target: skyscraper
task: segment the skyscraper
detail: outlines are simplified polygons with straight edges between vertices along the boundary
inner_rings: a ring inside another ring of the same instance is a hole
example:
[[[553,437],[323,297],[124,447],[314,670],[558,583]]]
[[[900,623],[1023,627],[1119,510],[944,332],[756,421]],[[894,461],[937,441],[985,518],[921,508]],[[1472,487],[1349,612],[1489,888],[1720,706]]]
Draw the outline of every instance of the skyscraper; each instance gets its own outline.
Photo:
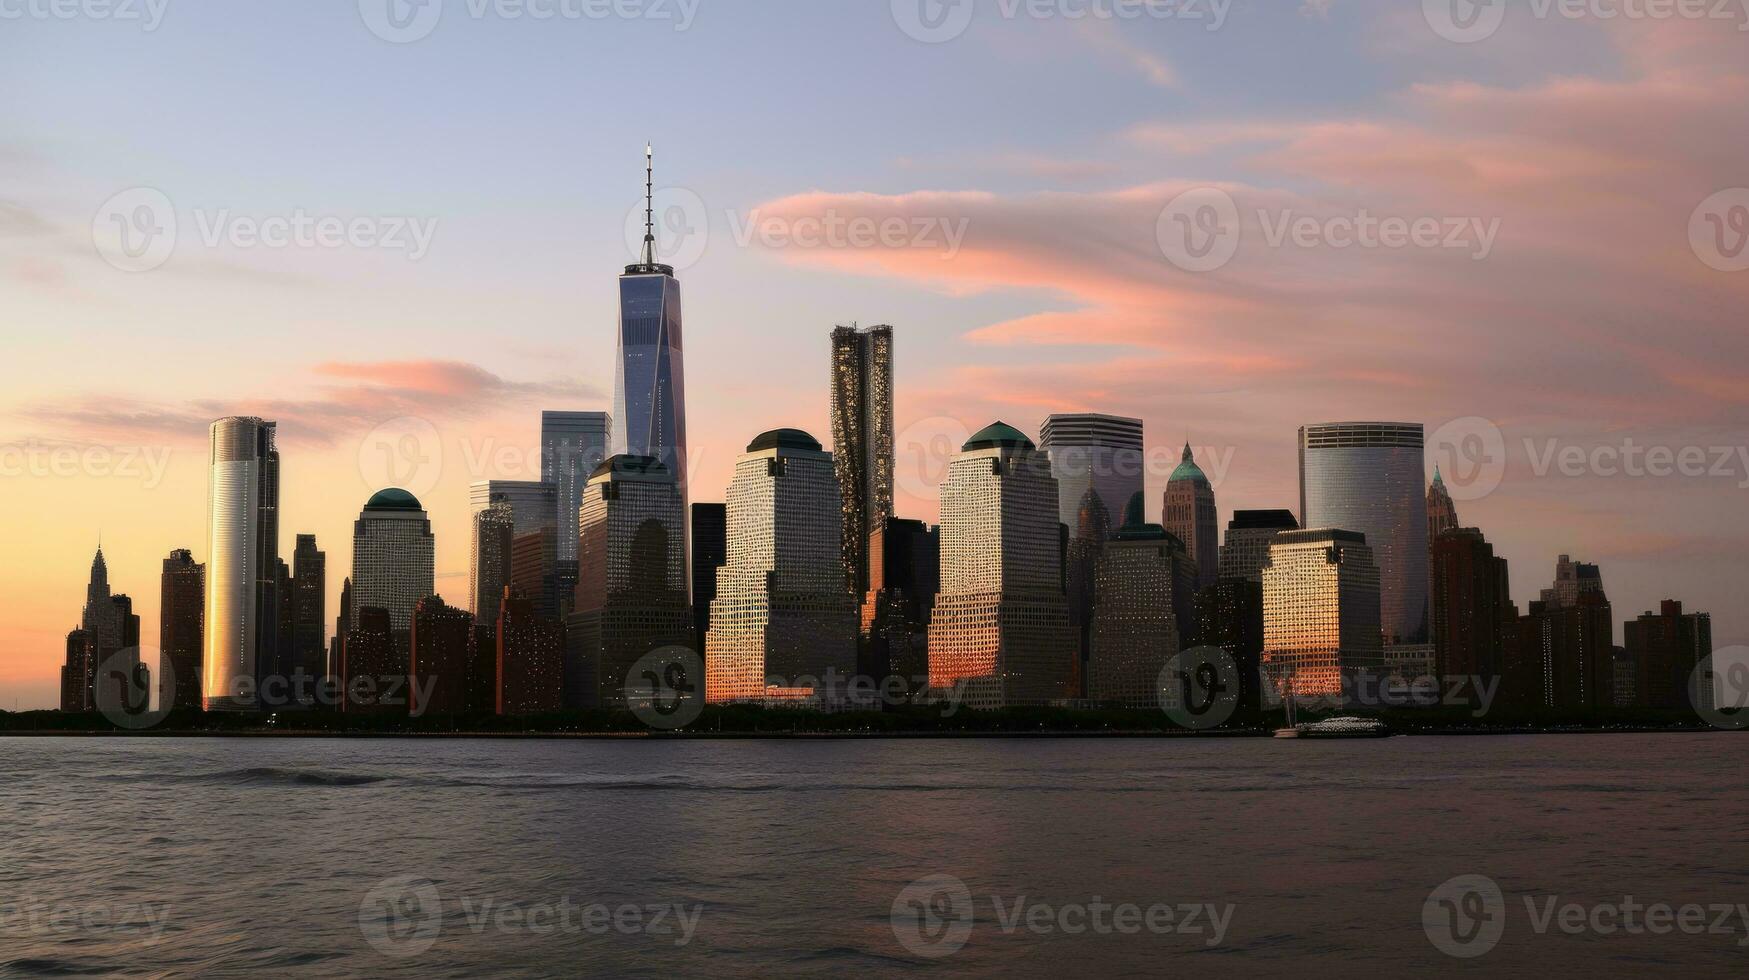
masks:
[[[562,564],[577,562],[577,538],[578,516],[584,486],[607,455],[611,432],[611,416],[603,412],[542,411],[542,449],[541,482],[554,486],[557,536],[557,560]]]
[[[1570,608],[1578,605],[1581,595],[1600,594],[1604,592],[1598,565],[1573,561],[1569,555],[1562,554],[1558,559],[1555,580],[1551,587],[1541,591],[1541,600],[1554,608]]]
[[[773,697],[824,702],[834,708],[845,690],[822,690],[822,685],[847,683],[856,671],[858,622],[842,558],[842,505],[833,459],[808,432],[780,428],[757,436],[738,459],[727,497],[728,559],[719,572],[706,647],[706,700],[713,702],[755,700]]]
[[[407,707],[403,699],[409,660],[406,645],[398,642],[389,611],[381,607],[355,605],[352,609],[354,624],[347,629],[341,642],[341,656],[337,674],[340,710],[349,714],[405,714]]]
[[[567,594],[562,608],[560,600],[560,575],[556,554],[555,536],[546,529],[515,535],[512,546],[510,584],[531,602],[534,614],[555,623],[562,623],[570,604],[571,596]]]
[[[1145,478],[1143,422],[1139,419],[1091,413],[1054,414],[1046,418],[1041,428],[1039,448],[1049,455],[1052,474],[1059,484],[1058,521],[1076,533],[1089,490],[1096,494],[1112,530],[1117,528],[1133,493],[1143,491]]]
[[[195,562],[189,549],[178,549],[171,552],[162,562],[159,651],[160,706],[180,708],[199,708],[201,704],[201,670],[205,577],[205,566]]]
[[[96,705],[95,685],[103,682],[100,676],[123,672],[125,677],[131,677],[133,668],[139,661],[138,617],[133,615],[131,601],[127,595],[111,594],[105,559],[100,546],[93,557],[80,626],[88,645],[83,657],[72,662],[72,674],[82,674],[82,706],[74,710],[92,710]]]
[[[469,612],[448,605],[438,596],[427,596],[416,603],[412,619],[408,680],[409,712],[412,716],[458,714],[467,710],[467,684],[470,659],[474,653],[473,617]]]
[[[1494,679],[1504,670],[1504,648],[1508,631],[1517,615],[1511,599],[1506,559],[1498,557],[1478,528],[1454,528],[1441,531],[1434,540],[1432,553],[1433,637],[1436,653],[1436,672],[1440,677]]]
[[[640,262],[626,266],[619,282],[620,299],[612,446],[612,453],[655,457],[675,476],[684,502],[688,498],[682,321],[680,286],[671,267],[657,262],[652,199],[653,153],[646,147],[646,233]]]
[[[90,699],[94,667],[92,662],[94,651],[89,633],[81,628],[76,628],[67,634],[65,641],[65,659],[60,674],[60,710],[64,712],[82,712],[90,710],[93,706]]]
[[[930,687],[940,690],[957,689],[971,707],[1040,704],[1071,697],[1076,645],[1064,593],[1058,488],[1047,458],[1023,433],[999,421],[974,434],[951,460],[941,490],[941,584],[929,631]]]
[[[644,655],[667,646],[693,647],[694,621],[688,603],[685,558],[685,514],[674,478],[653,456],[614,456],[600,465],[587,484],[580,514],[579,576],[575,607],[567,628],[566,706],[624,708],[628,670]]]
[[[1422,424],[1363,422],[1313,425],[1300,428],[1299,447],[1302,525],[1307,528],[1341,528],[1363,534],[1380,576],[1381,625],[1385,646],[1424,647],[1427,658],[1431,658],[1427,526]]]
[[[291,602],[292,634],[292,667],[306,676],[319,678],[327,674],[325,553],[319,549],[314,534],[297,534],[295,547]]]
[[[861,675],[883,681],[894,677],[904,681],[906,698],[927,686],[928,667],[928,627],[940,581],[940,531],[919,521],[892,518],[870,535],[870,583],[862,605],[862,655],[858,666]]]
[[[695,625],[694,639],[689,646],[701,652],[710,623],[710,607],[716,596],[718,571],[727,559],[727,522],[726,505],[717,503],[693,503],[690,507],[691,574],[692,588],[691,596]]]
[[[476,514],[495,505],[503,505],[511,512],[515,534],[521,534],[541,529],[553,530],[557,525],[560,504],[557,485],[542,481],[485,480],[472,483],[469,488],[470,512]]]
[[[275,661],[278,630],[277,602],[279,467],[275,423],[248,417],[233,417],[216,420],[210,430],[207,567],[203,642],[204,646],[202,691],[207,710],[253,710],[258,704],[252,687],[262,666]]]
[[[1684,613],[1682,602],[1664,599],[1657,614],[1647,610],[1636,620],[1624,622],[1624,639],[1627,655],[1637,670],[1634,688],[1639,706],[1671,710],[1711,710],[1717,700],[1711,678],[1703,678],[1694,691],[1689,690],[1691,679],[1698,664],[1713,652],[1710,614],[1704,613]]]
[[[388,611],[392,631],[403,634],[409,629],[415,603],[434,593],[434,544],[427,515],[414,495],[398,488],[385,488],[370,497],[354,526],[353,561],[351,578],[354,626],[358,623],[359,610],[368,606]]]
[[[1165,529],[1181,540],[1196,568],[1198,588],[1214,584],[1218,576],[1219,555],[1218,514],[1212,484],[1194,459],[1192,448],[1187,442],[1183,450],[1180,464],[1170,476],[1164,496],[1162,523]]]
[[[869,534],[893,515],[894,416],[893,411],[893,334],[891,326],[882,325],[864,329],[840,325],[831,333],[832,357],[830,421],[834,445],[833,459],[843,504],[843,558],[852,591],[859,596],[868,589]]]
[[[562,630],[559,624],[536,614],[533,603],[512,588],[506,588],[501,604],[497,632],[497,682],[496,712],[501,715],[516,715],[555,711],[561,709],[564,683]]]
[[[1218,577],[1220,581],[1246,580],[1260,583],[1262,566],[1267,562],[1269,543],[1282,531],[1299,529],[1299,524],[1290,510],[1240,510],[1235,512],[1227,527],[1226,537],[1219,554]]]
[[[1309,529],[1281,532],[1274,538],[1262,576],[1264,615],[1263,665],[1272,689],[1264,693],[1273,704],[1288,690],[1296,697],[1343,698],[1349,681],[1362,673],[1376,673],[1384,667],[1379,620],[1379,572],[1364,536],[1348,530]]]
[[[1438,467],[1436,467],[1433,479],[1427,490],[1426,502],[1428,525],[1428,534],[1430,546],[1444,531],[1459,528],[1459,523],[1454,502],[1444,482]]]
[[[515,520],[512,504],[501,501],[473,512],[470,546],[470,610],[481,623],[495,623],[502,600],[503,590],[510,582],[515,532]]]
[[[1126,507],[1126,519],[1099,555],[1096,574],[1096,604],[1092,612],[1087,696],[1095,701],[1118,703],[1127,707],[1152,708],[1160,705],[1160,675],[1181,644],[1175,598],[1180,584],[1174,568],[1177,550],[1163,526],[1145,522],[1143,498],[1138,491],[1136,507]]]
[[[1511,703],[1558,710],[1590,710],[1614,706],[1613,611],[1605,595],[1599,589],[1581,593],[1570,607],[1539,600],[1531,602],[1527,614],[1517,620],[1504,652],[1503,699]]]

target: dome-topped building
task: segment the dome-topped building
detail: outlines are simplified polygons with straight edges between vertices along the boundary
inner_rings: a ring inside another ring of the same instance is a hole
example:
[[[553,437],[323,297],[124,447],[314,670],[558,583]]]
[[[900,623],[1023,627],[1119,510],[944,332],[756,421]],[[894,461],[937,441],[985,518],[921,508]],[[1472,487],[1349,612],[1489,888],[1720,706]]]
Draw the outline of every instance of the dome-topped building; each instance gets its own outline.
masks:
[[[350,609],[349,628],[357,628],[361,609],[378,608],[387,611],[393,630],[408,630],[416,602],[434,594],[434,543],[427,515],[415,495],[401,488],[389,486],[370,496],[354,526],[352,575],[353,599]]]
[[[385,510],[402,511],[423,511],[422,506],[415,496],[406,490],[396,487],[388,487],[376,492],[366,503],[364,509],[368,511],[381,511]]]
[[[1017,429],[1001,421],[996,421],[974,434],[962,445],[962,453],[993,448],[1011,448],[1031,450],[1035,448],[1033,441]]]
[[[1218,515],[1212,483],[1195,460],[1192,448],[1187,442],[1184,446],[1180,463],[1169,479],[1164,498],[1162,526],[1183,542],[1197,570],[1198,588],[1216,584],[1219,560]]]

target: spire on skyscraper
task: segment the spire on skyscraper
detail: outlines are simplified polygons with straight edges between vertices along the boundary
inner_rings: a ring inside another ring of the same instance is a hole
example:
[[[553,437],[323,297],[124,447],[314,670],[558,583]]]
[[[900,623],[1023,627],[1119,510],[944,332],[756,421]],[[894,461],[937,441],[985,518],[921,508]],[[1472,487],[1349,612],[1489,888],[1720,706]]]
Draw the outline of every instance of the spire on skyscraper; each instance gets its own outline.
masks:
[[[642,263],[647,266],[655,264],[655,237],[653,231],[653,145],[647,142],[646,147],[646,229],[642,257]]]

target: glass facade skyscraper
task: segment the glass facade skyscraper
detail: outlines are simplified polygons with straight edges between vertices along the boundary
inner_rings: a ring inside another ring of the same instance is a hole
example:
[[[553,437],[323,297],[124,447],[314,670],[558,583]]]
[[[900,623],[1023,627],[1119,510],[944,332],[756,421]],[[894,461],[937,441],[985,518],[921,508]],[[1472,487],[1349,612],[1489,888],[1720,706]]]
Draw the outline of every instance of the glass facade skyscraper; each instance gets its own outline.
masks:
[[[892,328],[884,325],[865,328],[838,326],[832,333],[831,421],[834,461],[843,503],[843,553],[852,591],[860,595],[868,589],[869,537],[893,516],[893,476],[894,444]]]
[[[1282,531],[1272,541],[1262,575],[1264,623],[1263,666],[1271,684],[1265,696],[1274,704],[1289,690],[1296,696],[1341,700],[1345,694],[1345,681],[1362,674],[1381,672],[1385,664],[1379,628],[1380,574],[1363,535],[1338,528]]]
[[[1363,422],[1319,424],[1299,429],[1299,460],[1301,491],[1301,523],[1304,528],[1335,528],[1361,533],[1372,551],[1380,579],[1381,627],[1386,647],[1430,644],[1429,575],[1423,425],[1408,423]]]
[[[434,593],[434,543],[427,514],[413,495],[398,488],[387,488],[372,495],[355,523],[351,587],[353,627],[358,625],[362,608],[376,608],[388,611],[392,632],[408,631],[416,603]]]
[[[1138,419],[1098,414],[1054,414],[1043,421],[1039,447],[1049,455],[1052,473],[1058,484],[1058,520],[1075,534],[1088,490],[1097,494],[1113,530],[1118,525],[1133,494],[1144,490],[1144,446],[1143,421]]]
[[[207,563],[203,642],[202,694],[207,710],[253,710],[256,706],[254,687],[260,666],[274,662],[278,631],[277,613],[279,456],[276,445],[276,423],[250,417],[233,417],[216,420],[210,430]]]
[[[603,412],[542,411],[541,432],[541,483],[553,485],[556,499],[557,559],[561,564],[576,562],[578,545],[578,514],[585,486],[596,469],[607,456],[611,432],[611,417]]]

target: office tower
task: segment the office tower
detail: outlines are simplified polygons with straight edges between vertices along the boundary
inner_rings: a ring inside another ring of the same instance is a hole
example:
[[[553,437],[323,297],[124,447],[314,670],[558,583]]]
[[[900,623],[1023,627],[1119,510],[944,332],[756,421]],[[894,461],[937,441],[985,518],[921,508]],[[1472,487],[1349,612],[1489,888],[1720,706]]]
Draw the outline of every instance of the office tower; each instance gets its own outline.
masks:
[[[500,682],[498,674],[497,619],[484,620],[477,617],[470,633],[471,649],[465,676],[465,712],[469,714],[494,714],[497,710],[497,694]]]
[[[651,189],[653,154],[646,147],[646,233],[640,262],[626,266],[619,280],[620,303],[611,453],[655,457],[675,476],[684,503],[688,498],[683,342],[680,286],[670,266],[657,263]]]
[[[1426,501],[1428,532],[1430,547],[1440,534],[1447,530],[1455,529],[1460,527],[1454,504],[1437,466],[1433,479],[1427,490]]]
[[[439,596],[427,596],[416,603],[412,619],[408,681],[409,710],[412,716],[460,714],[467,709],[468,674],[474,647],[472,613],[446,604]]]
[[[1624,622],[1625,654],[1635,669],[1634,691],[1639,706],[1657,709],[1711,711],[1717,698],[1711,678],[1704,678],[1693,693],[1699,695],[1699,704],[1693,701],[1690,688],[1691,679],[1698,664],[1713,652],[1710,614],[1704,613],[1684,613],[1682,602],[1664,599],[1658,613],[1647,611],[1636,620]]]
[[[397,640],[391,614],[387,609],[366,605],[353,606],[354,624],[347,629],[341,644],[341,660],[338,668],[339,704],[342,712],[350,714],[406,714],[405,683],[408,672],[408,658]]]
[[[859,596],[868,590],[869,534],[893,515],[894,416],[893,401],[893,327],[883,325],[860,329],[853,325],[836,327],[831,334],[832,356],[830,422],[834,446],[833,459],[842,500],[843,558],[852,592]]]
[[[371,607],[388,610],[393,631],[404,634],[410,627],[413,607],[419,600],[434,593],[434,544],[429,521],[417,498],[400,488],[386,488],[371,496],[355,522],[351,583],[355,626],[360,608]]]
[[[1299,524],[1290,510],[1240,510],[1235,512],[1228,525],[1225,541],[1220,549],[1218,575],[1219,581],[1245,580],[1261,584],[1261,570],[1267,559],[1269,544],[1279,532],[1299,529]]]
[[[919,521],[891,518],[871,534],[869,550],[870,586],[862,604],[860,674],[887,684],[889,677],[904,683],[901,699],[906,700],[928,685],[928,628],[940,580],[940,531]]]
[[[1098,564],[1115,522],[1097,491],[1091,485],[1083,494],[1076,520],[1063,543],[1064,563],[1064,586],[1072,624],[1076,631],[1078,655],[1074,663],[1075,673],[1072,683],[1078,695],[1086,695],[1086,682],[1091,644],[1092,619],[1097,593]]]
[[[327,675],[336,678],[342,676],[342,659],[344,639],[352,620],[352,596],[351,577],[344,578],[335,624],[334,635],[330,642]]]
[[[555,537],[550,531],[543,529],[517,535],[513,538],[510,584],[530,601],[535,615],[556,623],[563,623],[564,611],[561,607],[559,589],[560,580]],[[563,606],[568,607],[571,599],[568,595]]]
[[[1309,529],[1280,532],[1273,541],[1262,574],[1264,613],[1264,669],[1271,688],[1264,693],[1270,703],[1278,703],[1281,696],[1342,698],[1346,682],[1363,673],[1380,671],[1384,664],[1380,629],[1380,575],[1364,534],[1338,529]]]
[[[513,588],[507,588],[501,603],[497,631],[497,672],[496,712],[501,715],[519,715],[555,711],[561,709],[564,683],[563,669],[563,635],[559,624],[538,615],[532,602]]]
[[[540,529],[553,530],[557,525],[559,505],[558,487],[552,483],[532,481],[487,480],[471,483],[469,489],[470,512],[475,515],[499,504],[508,509],[513,520],[514,533],[521,534]],[[494,605],[501,597],[493,600]]]
[[[1073,696],[1075,640],[1063,588],[1063,560],[1058,488],[1047,457],[1024,434],[999,421],[974,434],[951,460],[941,490],[941,584],[929,630],[930,687],[939,690],[956,689],[970,707],[986,708],[1044,703]]]
[[[710,622],[710,607],[716,596],[718,571],[727,558],[727,518],[725,505],[714,503],[693,503],[690,512],[692,557],[691,561],[692,603],[695,624],[694,639],[688,645],[696,651],[702,651]]]
[[[579,572],[575,608],[568,623],[565,673],[566,707],[624,708],[629,669],[647,653],[670,646],[693,647],[694,620],[688,602],[685,557],[685,512],[674,476],[653,456],[621,456],[612,457],[599,467],[586,485],[580,513]]]
[[[91,635],[92,652],[89,663],[92,670],[91,687],[87,693],[88,703],[94,707],[110,704],[121,705],[135,703],[135,691],[143,692],[149,688],[133,686],[150,680],[148,675],[142,677],[140,651],[140,617],[133,612],[131,596],[119,593],[108,596],[108,614],[99,614],[86,629]],[[99,700],[99,685],[109,694],[107,700]],[[99,624],[104,632],[100,633],[92,629]]]
[[[293,558],[294,563],[291,594],[293,670],[303,676],[319,678],[326,674],[326,605],[325,552],[319,550],[314,534],[297,534]]]
[[[1612,658],[1614,685],[1613,705],[1617,708],[1632,708],[1638,704],[1638,665],[1625,647],[1618,646],[1613,649]]]
[[[1164,526],[1145,522],[1139,491],[1137,507],[1126,507],[1126,520],[1098,556],[1095,579],[1096,603],[1092,611],[1087,696],[1092,700],[1139,708],[1153,708],[1161,705],[1161,673],[1181,647],[1176,596],[1181,584],[1174,566],[1183,561]]]
[[[1434,540],[1431,552],[1434,619],[1433,637],[1436,653],[1436,673],[1439,677],[1494,679],[1502,673],[1507,630],[1515,613],[1511,601],[1507,562],[1494,554],[1493,548],[1477,528],[1444,529]]]
[[[90,634],[81,627],[68,632],[65,643],[65,660],[60,672],[60,710],[64,712],[82,712],[92,710],[93,706],[90,699],[94,670],[93,658],[94,650]]]
[[[811,701],[835,708],[856,668],[858,621],[842,558],[842,504],[833,459],[810,434],[794,429],[777,429],[758,435],[738,458],[726,502],[728,555],[720,571],[706,644],[706,698],[712,702],[781,698]]]
[[[205,582],[205,566],[195,562],[189,549],[172,550],[162,563],[159,652],[160,705],[165,708],[201,708],[201,665]]]
[[[1501,688],[1503,701],[1526,706],[1569,711],[1587,711],[1614,706],[1613,612],[1606,596],[1599,589],[1578,593],[1572,606],[1558,606],[1542,600],[1530,603],[1528,613],[1517,620],[1504,651],[1505,668]]]
[[[256,418],[234,417],[216,420],[210,428],[207,571],[203,634],[203,694],[206,710],[253,710],[258,706],[251,686],[263,664],[272,664],[276,658],[278,616],[277,611],[279,456],[276,446],[276,424]]]
[[[1263,592],[1260,580],[1245,578],[1223,579],[1215,585],[1200,590],[1195,599],[1195,634],[1181,642],[1186,648],[1197,646],[1219,647],[1231,657],[1239,679],[1238,706],[1241,711],[1254,712],[1262,706],[1261,673],[1264,632]]]
[[[1053,476],[1059,482],[1058,521],[1073,530],[1077,529],[1088,491],[1096,494],[1114,531],[1133,493],[1144,491],[1145,468],[1142,420],[1091,413],[1053,414],[1042,423],[1039,448],[1049,456]]]
[[[1542,590],[1541,601],[1554,608],[1570,608],[1578,605],[1581,595],[1602,594],[1604,590],[1598,565],[1574,562],[1569,555],[1562,554],[1558,559],[1555,580],[1551,588]]]
[[[1212,484],[1194,460],[1192,449],[1187,442],[1183,449],[1180,464],[1171,475],[1165,492],[1162,523],[1164,528],[1182,541],[1196,567],[1198,588],[1213,584],[1218,576],[1219,552],[1217,508]]]
[[[607,455],[610,438],[611,417],[603,412],[543,411],[541,417],[542,449],[541,482],[554,487],[556,514],[554,524],[558,530],[557,559],[561,566],[577,562],[577,538],[578,516],[584,486]]]
[[[128,597],[111,594],[105,558],[99,546],[92,561],[85,603],[82,609],[79,630],[84,634],[87,648],[83,656],[69,661],[72,676],[78,680],[83,693],[78,696],[79,707],[72,710],[92,710],[95,706],[95,685],[101,682],[99,675],[128,670],[130,676],[134,664],[138,663],[137,617],[133,617],[133,641],[128,640],[132,601]]]
[[[481,622],[496,622],[504,587],[510,584],[515,533],[515,519],[512,505],[505,500],[473,512],[470,551],[470,609]]]
[[[276,709],[291,706],[291,679],[293,671],[293,611],[292,607],[293,583],[291,569],[283,559],[275,559],[275,607],[276,639],[273,656],[262,660],[258,665],[258,703],[265,710]]]

